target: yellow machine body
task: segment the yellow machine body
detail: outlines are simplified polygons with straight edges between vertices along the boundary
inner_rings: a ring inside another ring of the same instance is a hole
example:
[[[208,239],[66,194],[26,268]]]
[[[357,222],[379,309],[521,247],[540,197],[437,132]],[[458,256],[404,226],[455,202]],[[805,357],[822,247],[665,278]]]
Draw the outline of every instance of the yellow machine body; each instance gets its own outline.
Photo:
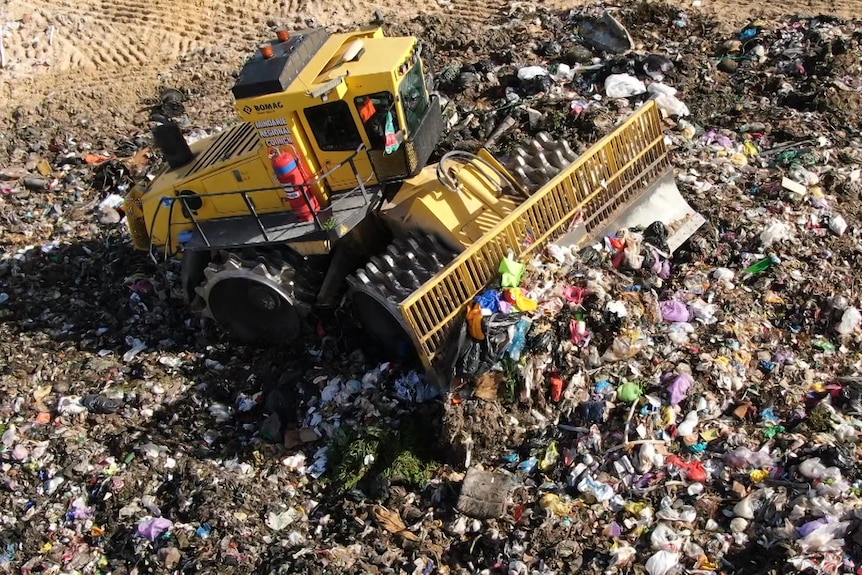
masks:
[[[250,78],[241,77],[234,89],[236,111],[242,123],[190,145],[192,160],[176,168],[167,164],[151,183],[133,188],[126,198],[128,221],[137,248],[163,251],[168,255],[181,257],[188,237],[199,233],[198,224],[233,218],[251,217],[289,212],[290,205],[272,167],[271,156],[286,151],[295,155],[313,179],[306,192],[314,194],[325,209],[338,194],[355,191],[360,185],[372,189],[388,172],[386,162],[395,163],[393,175],[402,179],[419,169],[412,139],[421,129],[422,114],[429,106],[429,96],[424,83],[424,72],[414,37],[385,37],[380,27],[369,30],[329,35],[324,30],[310,30],[283,42],[272,42],[276,56],[267,59],[259,53],[246,64]],[[334,210],[324,225],[329,233],[310,238],[300,236],[287,238],[294,249],[305,254],[329,253],[334,240],[346,234],[355,222],[341,222]],[[403,143],[398,155],[385,153],[385,119],[391,120],[390,133]],[[281,74],[266,73],[266,64],[279,65],[279,47],[285,44]],[[224,238],[211,248],[237,247],[239,242]],[[406,102],[419,103],[419,110],[409,108]],[[372,157],[378,161],[377,171],[372,164]],[[345,53],[355,58],[344,62]]]
[[[683,200],[675,186],[657,105],[649,101],[610,134],[578,156],[566,145],[547,137],[530,143],[531,152],[505,159],[509,169],[483,149],[476,155],[455,151],[444,154],[436,165],[425,166],[443,131],[439,100],[427,92],[418,41],[411,37],[388,38],[378,28],[331,35],[322,30],[307,31],[266,44],[246,64],[232,90],[241,123],[190,146],[168,126],[160,144],[169,162],[151,182],[132,188],[125,201],[127,220],[136,248],[184,258],[182,285],[194,308],[243,340],[289,341],[299,336],[301,317],[311,305],[333,305],[344,282],[349,285],[360,319],[369,334],[393,347],[412,347],[430,372],[440,368],[453,334],[459,329],[465,306],[496,277],[500,261],[509,254],[525,259],[552,242],[574,245],[624,228],[662,221],[670,230],[669,246],[673,250],[705,221]],[[271,158],[288,152],[309,175],[297,188],[279,183]],[[292,210],[288,194],[300,189],[321,206],[311,221],[301,221]],[[378,229],[369,222],[381,218],[395,238],[378,256],[363,253]],[[322,281],[308,263],[320,254],[327,263]]]
[[[383,215],[391,227],[404,231],[415,230],[433,234],[452,250],[459,251],[481,239],[501,220],[517,207],[524,198],[517,198],[505,193],[507,184],[499,175],[490,171],[482,164],[470,163],[458,171],[459,190],[451,190],[441,183],[437,176],[437,166],[428,166],[418,175],[406,181],[395,197],[382,207]]]

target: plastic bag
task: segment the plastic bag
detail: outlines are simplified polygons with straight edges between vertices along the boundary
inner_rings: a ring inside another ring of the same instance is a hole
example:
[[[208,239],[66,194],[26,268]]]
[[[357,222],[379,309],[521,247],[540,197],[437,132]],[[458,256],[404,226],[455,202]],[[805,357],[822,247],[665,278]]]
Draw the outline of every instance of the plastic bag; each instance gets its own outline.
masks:
[[[847,229],[848,225],[844,218],[840,215],[836,215],[829,219],[829,228],[834,234],[838,236],[842,236]]]
[[[501,281],[502,288],[516,288],[520,286],[521,280],[525,269],[525,265],[516,261],[511,253],[501,261],[498,271],[502,274]]]
[[[569,325],[570,338],[573,344],[580,345],[588,342],[590,334],[584,321],[576,319],[571,319]]]
[[[523,292],[520,288],[509,288],[504,293],[504,299],[508,302],[516,307],[519,311],[526,312],[535,311],[538,307],[538,302],[525,296]]]
[[[653,549],[657,550],[672,551],[678,551],[682,543],[678,534],[670,527],[663,523],[658,523],[650,535],[650,541]]]
[[[489,289],[474,298],[474,301],[484,308],[494,313],[501,312],[499,304],[500,294],[497,290]]]
[[[653,83],[646,89],[654,98],[659,109],[669,116],[688,116],[690,112],[687,106],[680,100],[676,96],[677,90],[669,86],[659,83]]]
[[[668,339],[677,346],[683,346],[688,344],[690,339],[690,334],[694,333],[695,329],[689,322],[678,322],[672,324],[668,330]]]
[[[699,422],[699,419],[696,411],[691,411],[686,416],[682,422],[677,427],[678,434],[683,437],[692,435]]]
[[[553,85],[553,81],[551,77],[547,75],[537,75],[530,80],[524,81],[522,91],[525,95],[529,96],[544,92],[548,92]]]
[[[669,236],[669,232],[666,225],[661,221],[657,220],[645,228],[643,232],[643,241],[666,253],[666,254],[670,252],[669,246],[667,240]]]
[[[692,318],[692,314],[688,307],[684,303],[673,300],[664,301],[659,303],[663,320],[667,322],[689,322]]]
[[[793,230],[786,222],[773,222],[760,233],[759,238],[761,243],[764,248],[768,248],[776,242],[780,242],[793,238]]]
[[[482,352],[482,346],[480,341],[470,340],[459,357],[456,368],[458,375],[469,376],[474,376],[480,373]]]
[[[482,325],[483,319],[482,308],[480,304],[473,302],[468,305],[466,321],[467,321],[468,331],[473,338],[477,340],[483,340],[485,336],[483,330]]]
[[[172,528],[173,524],[170,520],[163,518],[148,518],[137,525],[137,535],[145,538],[153,542],[164,533]]]
[[[810,553],[814,552],[821,553],[828,551],[836,551],[842,549],[844,545],[844,536],[851,522],[842,522],[828,523],[816,529],[798,541],[798,543],[803,553]]]
[[[544,68],[540,66],[528,66],[519,69],[517,75],[518,79],[522,81],[528,81],[533,79],[538,76],[548,75],[548,71]]]
[[[718,268],[712,273],[712,277],[716,280],[720,282],[730,282],[734,279],[735,275],[734,271],[728,268],[721,267],[723,268]]]
[[[574,76],[570,66],[564,63],[560,63],[557,67],[555,74],[553,76],[554,79],[559,82],[568,82],[572,80]]]
[[[456,375],[470,377],[488,372],[501,359],[510,346],[512,338],[516,333],[515,325],[521,320],[521,314],[494,314],[480,317],[484,339],[465,338],[459,350],[455,366]]]
[[[692,382],[691,377],[687,374],[681,374],[677,375],[672,375],[668,387],[669,403],[674,406],[680,404],[685,397]]]
[[[755,468],[772,467],[775,463],[774,459],[767,453],[762,451],[752,451],[745,447],[741,447],[729,452],[725,453],[723,459],[726,466],[738,469],[750,467]]]
[[[836,328],[837,332],[842,335],[848,335],[856,331],[862,321],[862,314],[856,307],[849,307],[844,310],[840,323]]]
[[[602,263],[603,258],[602,253],[592,246],[588,246],[578,251],[578,255],[582,263],[588,266],[596,266]]]
[[[597,502],[603,502],[611,500],[615,493],[613,489],[610,485],[601,482],[594,479],[588,475],[585,475],[578,484],[577,488],[582,494],[593,497]]]
[[[607,77],[605,81],[605,89],[606,93],[609,98],[626,98],[642,94],[646,92],[646,87],[643,82],[627,74],[612,74]]]
[[[708,325],[716,323],[718,321],[715,316],[718,311],[718,305],[708,303],[700,298],[691,302],[690,306],[694,319]]]
[[[680,553],[675,553],[668,551],[662,550],[657,552],[648,559],[645,565],[646,570],[649,575],[670,575],[674,573],[678,570],[680,558]]]
[[[515,326],[521,318],[520,314],[494,314],[486,318],[484,327],[486,335],[483,361],[493,364],[500,360],[510,345],[510,337],[509,328]]]

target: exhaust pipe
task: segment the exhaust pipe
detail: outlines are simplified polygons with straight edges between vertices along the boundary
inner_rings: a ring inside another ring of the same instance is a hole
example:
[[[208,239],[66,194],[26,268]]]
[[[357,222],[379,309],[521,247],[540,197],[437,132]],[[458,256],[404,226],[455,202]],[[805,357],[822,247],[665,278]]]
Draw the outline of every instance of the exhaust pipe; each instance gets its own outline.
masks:
[[[152,132],[156,146],[161,149],[166,160],[172,169],[178,168],[188,164],[195,157],[182,134],[181,130],[177,124],[173,122],[169,122],[153,127]]]

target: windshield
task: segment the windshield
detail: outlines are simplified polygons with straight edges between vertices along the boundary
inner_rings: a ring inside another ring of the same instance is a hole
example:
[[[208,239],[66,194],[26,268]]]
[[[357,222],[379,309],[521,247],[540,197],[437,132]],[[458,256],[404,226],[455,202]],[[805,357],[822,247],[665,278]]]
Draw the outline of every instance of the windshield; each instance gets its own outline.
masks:
[[[417,62],[410,71],[406,74],[401,83],[399,90],[399,94],[406,123],[407,132],[408,136],[413,134],[418,128],[428,108],[429,104],[424,82],[424,75],[421,60],[417,60]]]

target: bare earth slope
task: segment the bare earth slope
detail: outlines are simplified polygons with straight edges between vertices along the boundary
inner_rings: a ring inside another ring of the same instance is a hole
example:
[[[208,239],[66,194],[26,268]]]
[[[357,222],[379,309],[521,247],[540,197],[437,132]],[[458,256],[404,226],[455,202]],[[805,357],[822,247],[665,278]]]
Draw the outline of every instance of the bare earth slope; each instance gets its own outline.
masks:
[[[118,128],[133,117],[135,111],[158,84],[172,84],[169,74],[176,64],[200,54],[206,64],[204,74],[228,76],[272,24],[300,25],[315,23],[331,26],[344,26],[369,20],[378,8],[391,20],[407,20],[421,12],[446,14],[463,21],[463,34],[476,33],[476,24],[504,14],[522,2],[458,0],[430,0],[424,3],[389,0],[282,0],[278,2],[255,0],[13,0],[0,8],[7,67],[0,71],[0,117],[7,118],[13,110],[31,111],[38,108],[42,114],[62,118],[102,112],[117,119]],[[690,10],[702,10],[719,13],[729,27],[756,16],[767,18],[778,13],[828,13],[849,17],[862,13],[862,1],[794,0],[785,3],[704,0],[702,7],[691,7],[690,1],[680,0],[680,7]],[[551,0],[547,3],[563,9],[576,5],[578,0]]]

